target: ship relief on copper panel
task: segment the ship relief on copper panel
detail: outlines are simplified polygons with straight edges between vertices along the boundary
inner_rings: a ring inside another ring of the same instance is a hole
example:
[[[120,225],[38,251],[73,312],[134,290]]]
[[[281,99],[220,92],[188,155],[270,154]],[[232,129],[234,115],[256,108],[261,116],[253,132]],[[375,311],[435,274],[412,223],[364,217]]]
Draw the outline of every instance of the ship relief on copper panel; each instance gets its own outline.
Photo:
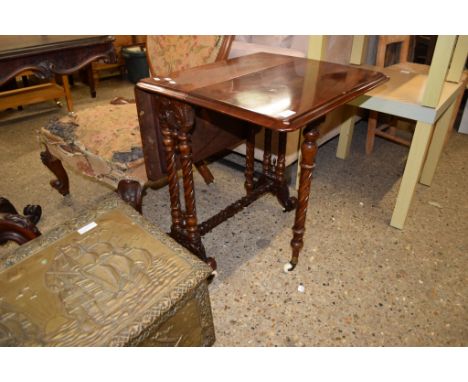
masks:
[[[67,316],[71,319],[48,337],[48,341],[71,344],[85,340],[104,338],[111,335],[117,326],[133,319],[140,306],[152,300],[152,295],[165,285],[170,277],[177,277],[177,267],[170,267],[173,271],[168,270],[169,260],[164,260],[151,255],[148,250],[139,248],[117,245],[118,240],[101,241],[87,240],[82,239],[60,248],[45,275],[45,284],[49,290],[57,295]]]
[[[114,222],[112,231],[103,226],[80,237],[56,247],[52,256],[41,261],[46,267],[39,280],[32,280],[10,297],[0,295],[0,346],[49,346],[60,345],[65,346],[127,344],[160,316],[169,310],[176,300],[180,299],[192,285],[184,282],[187,270],[180,266],[179,256],[166,256],[156,249],[151,251],[143,239],[126,233],[129,225]],[[170,284],[180,284],[175,288],[167,289]]]
[[[108,324],[113,320],[115,314],[129,314],[128,307],[123,307],[115,302],[130,292],[134,287],[143,288],[150,282],[148,270],[151,265],[151,256],[146,250],[130,248],[122,249],[114,247],[111,243],[99,242],[91,245],[87,245],[74,243],[61,248],[45,276],[46,287],[58,295],[68,315],[74,318],[79,324],[81,330],[89,332]]]

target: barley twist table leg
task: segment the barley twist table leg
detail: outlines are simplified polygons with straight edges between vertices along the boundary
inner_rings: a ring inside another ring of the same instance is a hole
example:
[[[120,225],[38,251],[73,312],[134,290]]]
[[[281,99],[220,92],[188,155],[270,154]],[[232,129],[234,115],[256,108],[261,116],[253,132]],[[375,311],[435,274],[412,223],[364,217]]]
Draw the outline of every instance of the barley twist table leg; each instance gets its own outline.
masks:
[[[42,234],[40,232],[35,225],[40,219],[42,211],[40,205],[27,205],[23,210],[23,215],[20,215],[13,205],[6,198],[0,197],[0,245],[5,244],[8,240],[14,241],[20,245]]]
[[[183,222],[183,218],[180,204],[179,189],[179,184],[176,165],[176,140],[174,136],[173,130],[168,120],[169,116],[169,101],[165,100],[161,100],[161,112],[159,118],[162,133],[166,159],[166,166],[168,177],[169,190],[170,198],[172,223],[171,228],[171,233],[174,234],[181,231]]]
[[[300,165],[301,169],[300,180],[298,194],[298,204],[296,209],[295,222],[292,229],[293,233],[293,239],[291,240],[292,254],[291,261],[285,265],[284,270],[286,271],[290,271],[294,269],[298,262],[299,254],[303,246],[303,238],[305,230],[306,215],[307,211],[312,177],[312,172],[315,166],[315,158],[317,151],[317,146],[316,141],[319,136],[319,134],[316,123],[310,128],[304,129],[304,139],[301,150],[302,157]]]
[[[249,131],[248,132],[248,136],[246,142],[246,158],[245,177],[245,181],[244,185],[248,196],[254,190],[254,158],[255,142],[255,138],[256,132],[254,126],[248,126]]]
[[[191,133],[194,123],[194,111],[190,105],[174,102],[174,115],[178,128],[178,147],[180,156],[183,178],[184,195],[185,205],[185,228],[187,236],[187,240],[186,247],[198,256],[202,260],[209,264],[214,271],[217,267],[216,262],[213,258],[207,258],[205,250],[202,242],[197,220],[195,194],[193,176],[193,165],[192,152]]]
[[[296,207],[297,203],[297,199],[294,197],[290,197],[289,193],[289,189],[287,184],[284,178],[285,168],[285,157],[287,138],[287,133],[283,132],[279,132],[278,152],[278,156],[275,171],[275,194],[279,202],[283,208],[285,212],[291,211]]]
[[[270,173],[271,167],[271,155],[272,135],[272,131],[269,129],[265,129],[264,143],[263,164],[263,175],[266,176]]]

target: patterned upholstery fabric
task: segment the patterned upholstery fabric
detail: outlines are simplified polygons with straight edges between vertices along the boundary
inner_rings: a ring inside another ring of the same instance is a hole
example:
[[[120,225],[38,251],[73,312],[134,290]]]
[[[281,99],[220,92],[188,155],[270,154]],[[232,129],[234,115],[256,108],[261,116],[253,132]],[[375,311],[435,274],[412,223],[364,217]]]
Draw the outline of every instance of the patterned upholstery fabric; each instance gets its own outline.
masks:
[[[215,61],[222,45],[224,36],[187,36],[147,36],[147,53],[151,66],[152,75],[166,75],[172,72],[211,63]]]
[[[135,104],[125,104],[123,105],[103,105],[86,109],[73,116],[67,116],[57,120],[50,121],[40,132],[41,143],[46,145],[52,154],[76,170],[90,177],[94,177],[115,187],[120,180],[125,178],[137,180],[144,184],[146,180],[137,113]]]

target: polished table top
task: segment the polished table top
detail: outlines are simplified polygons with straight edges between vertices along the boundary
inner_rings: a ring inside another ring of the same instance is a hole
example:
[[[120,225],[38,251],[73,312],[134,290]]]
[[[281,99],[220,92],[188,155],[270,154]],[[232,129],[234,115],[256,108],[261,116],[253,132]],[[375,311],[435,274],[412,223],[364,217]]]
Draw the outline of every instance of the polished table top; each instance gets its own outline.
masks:
[[[211,109],[279,131],[291,131],[301,128],[306,124],[388,80],[386,76],[378,72],[327,62],[267,53],[258,53],[174,73],[167,77],[156,77],[142,80],[137,87],[164,95],[195,105]]]

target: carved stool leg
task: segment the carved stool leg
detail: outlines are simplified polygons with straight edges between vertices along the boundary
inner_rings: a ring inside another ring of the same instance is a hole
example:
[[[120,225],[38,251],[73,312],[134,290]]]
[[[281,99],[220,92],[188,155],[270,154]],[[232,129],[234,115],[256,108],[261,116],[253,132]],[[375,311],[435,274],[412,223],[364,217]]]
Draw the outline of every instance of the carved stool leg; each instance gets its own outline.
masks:
[[[292,252],[292,257],[290,263],[285,264],[284,270],[287,272],[294,269],[298,262],[299,253],[303,246],[303,238],[305,230],[305,224],[309,198],[312,176],[312,171],[315,166],[314,162],[317,151],[317,146],[316,141],[319,137],[319,133],[317,128],[318,124],[314,124],[311,128],[304,129],[304,141],[301,150],[302,157],[300,165],[301,167],[300,180],[298,194],[298,205],[296,209],[295,222],[293,228],[293,239],[291,240]]]
[[[50,182],[51,186],[59,191],[64,196],[69,194],[69,181],[68,176],[60,160],[52,155],[47,148],[40,154],[42,163],[58,178]]]
[[[248,126],[248,136],[246,142],[246,158],[245,177],[245,181],[244,185],[248,196],[254,190],[254,159],[255,139],[256,131],[254,126]]]
[[[122,179],[118,184],[116,192],[118,193],[122,200],[123,200],[137,210],[141,215],[142,211],[142,202],[143,190],[140,183],[138,181],[126,179]]]
[[[214,182],[214,177],[212,174],[205,161],[203,161],[195,163],[195,165],[198,171],[203,178],[206,184],[208,185]]]
[[[279,132],[279,138],[278,157],[275,170],[275,194],[279,202],[283,208],[285,212],[291,211],[296,207],[297,203],[297,198],[289,196],[289,189],[284,177],[285,171],[285,154],[286,148],[287,136],[285,132]]]

